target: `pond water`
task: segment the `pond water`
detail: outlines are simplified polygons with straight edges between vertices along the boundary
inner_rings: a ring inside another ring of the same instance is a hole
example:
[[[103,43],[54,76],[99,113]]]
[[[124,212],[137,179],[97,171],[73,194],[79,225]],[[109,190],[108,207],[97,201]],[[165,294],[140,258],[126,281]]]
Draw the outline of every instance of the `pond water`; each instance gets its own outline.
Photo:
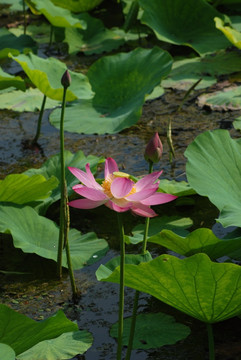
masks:
[[[90,330],[94,337],[94,345],[83,355],[75,359],[96,360],[115,360],[116,341],[108,335],[110,326],[117,321],[118,297],[118,285],[106,283],[98,283],[95,278],[95,271],[101,263],[105,263],[118,253],[118,242],[115,236],[115,221],[108,230],[105,229],[111,212],[96,209],[86,214],[83,220],[81,212],[73,211],[71,218],[74,226],[84,231],[93,230],[108,239],[111,250],[100,262],[76,272],[77,285],[83,294],[77,305],[71,304],[71,291],[66,273],[61,283],[51,279],[55,264],[32,255],[23,254],[20,250],[15,250],[5,242],[5,237],[0,238],[0,243],[6,259],[9,251],[18,267],[27,262],[36,275],[41,268],[41,279],[36,280],[32,275],[21,278],[1,276],[1,286],[0,301],[38,320],[48,317],[59,309],[63,309],[71,320],[77,319],[80,329]],[[163,168],[163,178],[179,180],[186,180],[184,151],[189,143],[200,133],[206,130],[221,128],[229,129],[233,137],[240,136],[232,126],[232,122],[241,112],[211,112],[207,109],[199,109],[195,102],[195,97],[202,91],[194,92],[177,115],[176,111],[184,96],[184,92],[168,90],[162,98],[146,103],[143,108],[143,115],[137,124],[129,129],[115,135],[89,136],[69,133],[65,133],[65,148],[73,152],[83,150],[86,156],[90,154],[107,157],[113,157],[119,165],[120,169],[135,175],[145,175],[148,167],[143,157],[144,147],[155,131],[158,131],[164,146],[163,159],[156,169]],[[50,156],[59,152],[59,132],[48,123],[49,111],[45,111],[39,144],[41,148],[28,149],[25,144],[27,140],[31,140],[35,134],[38,113],[16,113],[9,111],[1,111],[0,135],[0,179],[11,173],[19,173],[33,167],[39,167]],[[187,339],[175,345],[146,351],[134,351],[132,360],[175,360],[208,359],[206,331],[204,325],[148,296],[143,294],[140,303],[140,311],[164,311],[175,316],[176,320],[191,327],[192,333]],[[215,325],[217,345],[217,360],[240,359],[240,318],[226,322],[224,326]],[[184,206],[177,209],[177,214],[192,217],[194,221],[194,228],[200,226],[212,227],[218,214],[216,209],[205,199],[195,198],[196,204],[195,208]],[[170,165],[169,152],[166,137],[168,118],[171,118],[173,142],[175,150],[175,158]],[[134,291],[126,288],[126,302],[125,315],[130,316]],[[172,214],[172,208],[167,206],[165,210],[168,214]],[[231,333],[227,344],[224,333]],[[219,226],[215,226],[216,232],[223,233]],[[154,253],[162,251],[151,246]],[[234,322],[238,327],[233,334]],[[162,208],[158,206],[158,212],[162,213]],[[126,214],[126,218],[132,217]]]

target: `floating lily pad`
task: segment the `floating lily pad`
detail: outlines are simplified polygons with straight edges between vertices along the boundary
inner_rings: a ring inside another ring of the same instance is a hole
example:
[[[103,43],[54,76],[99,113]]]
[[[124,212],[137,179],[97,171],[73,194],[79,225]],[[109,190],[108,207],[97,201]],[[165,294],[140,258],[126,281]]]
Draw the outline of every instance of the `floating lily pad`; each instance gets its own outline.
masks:
[[[58,311],[56,314],[49,318],[40,322],[35,321],[22,314],[19,313],[6,306],[7,305],[0,304],[0,335],[0,341],[12,347],[15,351],[17,355],[28,349],[39,342],[44,340],[51,339],[60,335],[65,332],[76,331],[78,330],[78,326],[74,323],[67,319],[62,311]]]
[[[30,36],[26,35],[22,35],[18,37],[9,32],[8,30],[4,28],[0,28],[0,59],[5,58],[7,58],[9,53],[10,53],[16,56],[20,54],[21,53],[26,53],[37,50],[36,49],[36,44],[35,42]]]
[[[89,134],[98,133],[96,134],[116,133],[136,123],[141,116],[142,108],[146,95],[152,92],[152,91],[170,71],[172,63],[172,59],[168,53],[157,47],[150,50],[138,48],[128,53],[120,53],[116,55],[103,57],[94,63],[90,68],[87,74],[95,95],[93,99],[74,103],[67,107],[65,113],[65,131],[74,132]],[[50,114],[50,121],[55,127],[59,128],[59,121],[60,111],[57,109]]]
[[[43,94],[52,99],[62,101],[63,95],[63,87],[61,84],[61,79],[63,75],[66,70],[66,65],[62,62],[54,58],[44,59],[32,54],[27,55],[20,55],[17,57],[11,56],[14,60],[20,64],[25,72],[33,83]],[[93,95],[89,82],[86,76],[80,73],[69,71],[72,80],[70,86],[67,90],[66,95],[66,101],[72,101],[78,98],[86,99],[90,99]]]
[[[86,331],[82,330],[80,331],[70,332],[66,332],[56,338],[42,341],[32,347],[28,350],[18,355],[18,360],[46,360],[65,359],[69,359],[77,355],[82,354],[88,350],[93,343],[93,339],[91,334]]]
[[[195,89],[200,89],[208,87],[212,85],[217,82],[217,77],[221,75],[234,73],[235,72],[241,71],[241,57],[240,53],[236,52],[223,52],[218,53],[201,57],[197,57],[192,59],[187,59],[179,60],[174,62],[172,70],[166,79],[162,80],[162,86],[167,87],[171,87],[176,88],[182,90],[188,90],[197,80],[202,79]]]
[[[240,187],[241,171],[241,143],[240,139],[235,140],[231,138],[229,132],[225,130],[216,130],[212,132],[208,131],[198,136],[188,147],[185,153],[187,159],[186,171],[187,177],[191,187],[195,189],[197,193],[203,196],[208,196],[210,200],[221,212],[220,216],[218,220],[224,227],[233,225],[241,227],[241,191]]]
[[[0,202],[10,202],[18,204],[25,204],[34,201],[46,198],[50,196],[52,190],[57,187],[59,182],[57,178],[53,176],[47,180],[44,176],[40,175],[34,175],[30,177],[24,174],[11,174],[6,176],[4,180],[0,180]]]
[[[221,17],[223,15],[206,2],[202,0],[171,0],[167,1],[151,0],[139,0],[140,6],[145,10],[141,21],[152,28],[158,39],[174,44],[181,45],[186,45],[191,47],[201,55],[207,53],[212,53],[217,50],[228,48],[229,43],[225,36],[216,29],[213,19],[215,17]]]
[[[24,80],[19,76],[13,76],[3,71],[0,66],[0,90],[11,87],[14,87],[23,91],[25,91],[25,87],[26,88]]]
[[[34,112],[40,110],[42,104],[43,98],[43,94],[37,89],[31,89],[33,88],[28,89],[24,92],[16,90],[10,91],[11,90],[9,87],[9,91],[6,91],[0,94],[0,109],[8,109],[13,111],[24,112],[22,111]],[[45,109],[52,109],[56,107],[61,104],[61,102],[47,98],[45,105]]]
[[[0,351],[1,355],[4,360],[14,360],[16,359],[14,350],[9,346],[5,344],[1,343],[0,344]]]
[[[162,255],[151,261],[137,265],[125,265],[125,285],[135,289],[149,294],[177,309],[195,318],[207,323],[213,323],[221,321],[240,315],[241,311],[240,307],[241,285],[241,269],[239,265],[228,263],[213,263],[206,254],[197,254],[182,260],[176,257],[169,255]],[[119,266],[108,276],[105,268],[102,264],[97,271],[97,280],[119,283]]]
[[[86,26],[85,22],[79,16],[72,14],[69,10],[61,8],[62,7],[56,6],[55,6],[51,0],[25,0],[27,4],[28,4],[30,8],[35,14],[38,13],[43,14],[53,26],[60,27],[70,27],[85,28]]]
[[[150,219],[148,235],[149,236],[148,241],[153,238],[153,236],[159,233],[164,229],[171,229],[176,233],[182,236],[186,236],[189,231],[185,230],[194,224],[190,218],[183,218],[176,216],[163,216],[156,218]],[[125,237],[127,242],[135,244],[142,242],[143,240],[145,225],[143,224],[139,224],[133,228],[131,232],[132,236]]]
[[[65,40],[69,46],[69,54],[75,54],[79,52],[83,52],[87,55],[93,54],[97,54],[101,53],[105,51],[107,52],[116,49],[122,45],[127,41],[131,40],[135,40],[142,35],[129,33],[124,32],[123,30],[118,28],[110,29],[105,28],[103,22],[100,20],[92,17],[87,13],[82,15],[87,24],[87,29],[83,30],[74,28],[66,28],[65,33]]]
[[[73,12],[79,13],[80,12],[86,12],[93,9],[103,1],[104,0],[69,0],[67,3],[66,0],[51,0],[54,4],[61,7],[66,8]]]
[[[210,229],[201,228],[194,231],[188,235],[186,237],[170,230],[164,230],[160,233],[150,237],[147,241],[158,244],[181,255],[188,256],[193,255],[197,253],[203,253],[207,254],[210,258],[214,260],[223,256],[226,256],[232,253],[234,253],[241,248],[241,238],[237,239],[223,240],[217,238]]]
[[[211,108],[212,110],[223,111],[236,110],[240,110],[241,108],[241,86],[233,86],[229,88],[225,88],[221,91],[218,91],[214,93],[208,94],[204,94],[198,97],[198,104],[200,107],[207,106]]]
[[[23,207],[9,206],[5,204],[0,206],[0,232],[5,233],[11,233],[14,245],[17,248],[21,248],[23,252],[30,253],[35,253],[45,258],[57,261],[57,255],[59,232],[57,225],[52,221],[42,216],[38,215],[34,209],[28,206]],[[96,234],[92,232],[83,235],[75,229],[70,229],[69,234],[69,243],[73,269],[79,269],[83,267],[87,264],[91,264],[99,260],[108,251],[108,243],[103,239],[97,238]],[[68,268],[65,251],[63,257],[63,266]]]
[[[182,324],[176,322],[174,317],[163,313],[150,313],[146,314],[141,314],[137,316],[136,323],[136,329],[134,337],[133,345],[133,349],[146,349],[157,348],[166,345],[172,345],[181,340],[185,339],[190,333],[190,328]],[[124,319],[123,345],[127,346],[129,338],[131,325],[131,318]],[[118,337],[118,322],[112,326],[110,333],[112,337]]]

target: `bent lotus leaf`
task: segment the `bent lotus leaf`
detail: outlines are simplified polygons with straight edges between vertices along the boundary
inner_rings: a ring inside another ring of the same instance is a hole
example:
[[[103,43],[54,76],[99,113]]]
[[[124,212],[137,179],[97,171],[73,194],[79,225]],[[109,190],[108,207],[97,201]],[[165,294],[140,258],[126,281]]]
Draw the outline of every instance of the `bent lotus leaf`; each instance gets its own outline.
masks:
[[[187,235],[186,237],[167,229],[162,230],[159,234],[154,235],[147,239],[150,242],[155,243],[165,247],[177,253],[185,256],[189,256],[193,255],[197,253],[203,253],[207,254],[210,258],[214,260],[223,256],[227,256],[231,253],[235,253],[236,250],[240,250],[241,246],[241,238],[233,239],[227,239],[223,240],[216,237],[210,229],[204,228],[200,228]]]
[[[74,132],[89,134],[98,133],[96,134],[116,133],[136,123],[141,116],[142,106],[145,100],[145,96],[151,92],[171,70],[172,60],[171,56],[165,51],[155,46],[152,50],[138,48],[128,53],[120,53],[116,55],[103,57],[94,63],[90,68],[87,74],[95,95],[93,99],[79,102],[72,103],[65,111],[65,131]],[[57,109],[50,114],[50,121],[55,127],[59,128],[59,121],[60,111]]]
[[[24,80],[19,76],[13,76],[3,71],[0,66],[0,90],[5,89],[9,87],[14,87],[23,91],[25,91],[26,88]]]
[[[67,0],[50,0],[56,5],[65,8],[71,11],[72,12],[77,13],[82,12],[86,12],[93,9],[103,1],[104,0],[68,0],[68,2],[65,1]]]
[[[240,97],[241,93],[241,86],[231,86],[230,88],[226,88],[221,91],[219,91],[209,94],[209,93],[201,95],[198,98],[198,105],[202,107],[204,106],[209,107],[213,110],[222,111],[236,110],[240,110],[241,108],[241,101]]]
[[[220,30],[226,37],[231,43],[239,49],[241,49],[241,33],[230,26],[224,25],[224,21],[221,19],[217,17],[215,17],[214,20],[215,20],[216,28]]]
[[[29,78],[33,83],[43,94],[52,99],[62,101],[63,95],[63,87],[61,84],[61,79],[63,75],[66,70],[66,65],[62,62],[54,58],[43,59],[33,54],[27,55],[20,55],[17,57],[10,55],[15,61],[19,63]],[[86,99],[90,99],[93,95],[89,82],[86,76],[80,73],[69,71],[72,80],[70,86],[67,90],[66,95],[66,101],[72,101],[78,98]]]
[[[39,322],[15,311],[4,304],[0,304],[0,341],[12,347],[17,355],[27,350],[41,341],[54,338],[66,332],[78,331],[78,325],[67,319],[65,315],[61,310],[51,317],[45,320]]]
[[[34,209],[28,206],[22,207],[10,206],[3,204],[5,205],[0,205],[0,232],[11,234],[13,238],[13,243],[16,248],[21,248],[23,252],[30,253],[34,253],[45,258],[57,261],[57,255],[59,230],[56,224],[52,221],[42,216],[38,215]],[[69,234],[69,243],[73,269],[79,269],[100,259],[108,250],[108,243],[103,239],[97,238],[96,234],[92,232],[83,235],[75,229],[70,229]],[[66,254],[63,254],[63,266],[68,267],[67,265]]]
[[[71,332],[66,332],[56,338],[42,341],[32,347],[28,350],[18,355],[18,360],[46,360],[65,359],[69,359],[77,355],[82,354],[88,350],[93,343],[93,339],[91,334],[84,330],[79,331]]]
[[[227,48],[229,43],[225,36],[216,29],[213,21],[214,17],[222,17],[222,14],[220,13],[205,1],[201,0],[161,0],[163,1],[155,0],[139,0],[139,4],[143,8],[144,12],[142,19],[143,23],[151,27],[155,33],[158,39],[174,44],[190,46],[201,55],[207,53],[212,53],[216,50]]]
[[[125,285],[135,289],[149,294],[169,305],[201,321],[208,323],[213,323],[225,320],[241,314],[240,302],[241,290],[241,269],[239,265],[228,263],[213,263],[206,254],[197,254],[187,258],[182,259],[169,255],[162,255],[149,262],[136,265],[125,265]],[[109,276],[106,276],[106,269],[102,264],[97,271],[97,280],[119,283],[119,277],[120,267],[116,268]]]
[[[67,27],[72,27],[85,28],[86,26],[85,22],[78,16],[73,14],[68,10],[62,8],[58,6],[55,6],[51,0],[25,0],[26,2],[29,6],[32,11],[36,14],[40,13],[44,15],[53,26],[66,28]]]
[[[22,52],[27,53],[35,50],[36,44],[35,42],[30,36],[26,35],[22,35],[18,37],[14,35],[6,29],[1,27],[0,32],[0,59],[3,58],[7,58],[9,53],[11,53],[14,55],[18,55]]]
[[[14,350],[9,346],[6,344],[0,343],[0,351],[1,355],[4,360],[14,360],[16,359]]]
[[[190,328],[180,323],[176,323],[175,318],[169,315],[162,313],[149,313],[147,314],[143,314],[137,315],[136,322],[136,330],[134,336],[133,349],[148,349],[160,347],[166,345],[170,345],[174,344],[178,341],[185,339],[190,333]],[[127,346],[129,338],[131,326],[131,318],[124,318],[123,345]],[[110,333],[112,337],[118,337],[118,322],[112,326]]]
[[[237,226],[241,227],[241,191],[240,187],[241,171],[241,139],[231,139],[228,130],[216,130],[214,131],[207,131],[200,135],[190,144],[185,152],[187,158],[186,171],[188,181],[193,189],[199,194],[203,196],[207,196],[210,200],[221,212],[218,220],[224,227],[231,226]]]
[[[53,176],[47,180],[44,176],[40,175],[34,175],[30,177],[24,174],[11,174],[6,176],[4,180],[0,180],[0,202],[9,202],[19,204],[24,204],[49,197],[53,189],[57,187],[59,182],[57,178]]]

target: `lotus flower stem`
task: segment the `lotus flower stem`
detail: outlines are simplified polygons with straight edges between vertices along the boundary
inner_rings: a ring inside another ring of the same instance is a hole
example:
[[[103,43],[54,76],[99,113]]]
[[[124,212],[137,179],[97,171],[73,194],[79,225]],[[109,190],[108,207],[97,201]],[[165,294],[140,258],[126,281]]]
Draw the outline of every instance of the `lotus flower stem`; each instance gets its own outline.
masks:
[[[127,351],[126,354],[126,360],[130,360],[133,344],[134,337],[136,324],[137,311],[138,307],[139,297],[140,292],[136,290],[135,294],[133,308],[131,325],[129,338]],[[142,255],[144,255],[146,251],[148,235],[150,219],[149,217],[146,217],[145,222],[145,226],[143,238],[142,247]],[[149,161],[149,174],[153,172],[153,162]]]
[[[209,349],[209,360],[215,360],[215,356],[214,341],[213,333],[212,324],[208,323],[206,323],[208,335]]]
[[[120,278],[119,299],[119,310],[118,331],[118,341],[117,356],[117,360],[121,360],[122,358],[122,345],[123,329],[123,325],[124,303],[124,287],[125,265],[125,253],[124,230],[122,218],[122,214],[117,212],[118,226],[119,230],[120,242],[120,252],[121,250],[120,257]]]
[[[26,17],[26,11],[25,0],[22,0],[23,9],[24,21],[24,36],[26,33],[27,24]]]
[[[44,95],[40,111],[38,121],[36,134],[32,142],[33,143],[37,143],[38,140],[40,135],[42,119],[45,106],[46,100],[46,95]]]

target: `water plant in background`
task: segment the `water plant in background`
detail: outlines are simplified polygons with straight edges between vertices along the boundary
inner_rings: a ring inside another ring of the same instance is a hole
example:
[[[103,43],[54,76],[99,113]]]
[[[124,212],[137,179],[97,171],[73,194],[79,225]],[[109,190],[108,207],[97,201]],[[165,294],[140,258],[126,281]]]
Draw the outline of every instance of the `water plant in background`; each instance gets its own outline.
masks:
[[[99,184],[94,178],[87,163],[85,172],[76,168],[68,168],[79,180],[82,184],[73,186],[73,190],[77,193],[85,198],[74,200],[69,203],[70,206],[82,209],[91,209],[99,206],[104,205],[117,212],[118,224],[120,243],[120,279],[119,302],[118,342],[117,355],[117,360],[121,360],[122,354],[123,321],[124,307],[125,258],[125,236],[123,223],[121,213],[131,210],[134,214],[148,218],[158,215],[149,207],[152,205],[163,204],[176,199],[176,196],[157,192],[159,184],[157,180],[163,171],[157,171],[145,176],[135,183],[130,175],[119,171],[118,167],[114,159],[107,158],[105,164],[105,179]],[[150,151],[153,157],[153,151]]]

